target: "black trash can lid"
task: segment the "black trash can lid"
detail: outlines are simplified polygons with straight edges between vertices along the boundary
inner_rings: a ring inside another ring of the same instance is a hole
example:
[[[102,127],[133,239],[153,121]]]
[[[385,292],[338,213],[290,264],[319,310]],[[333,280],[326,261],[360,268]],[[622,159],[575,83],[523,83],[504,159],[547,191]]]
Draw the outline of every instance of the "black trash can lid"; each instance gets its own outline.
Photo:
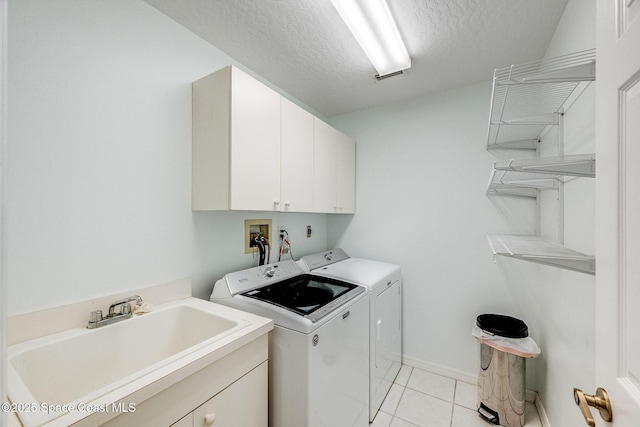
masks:
[[[492,334],[508,338],[526,338],[528,335],[528,329],[526,324],[521,320],[509,316],[496,314],[482,314],[477,317],[476,325],[481,329]]]

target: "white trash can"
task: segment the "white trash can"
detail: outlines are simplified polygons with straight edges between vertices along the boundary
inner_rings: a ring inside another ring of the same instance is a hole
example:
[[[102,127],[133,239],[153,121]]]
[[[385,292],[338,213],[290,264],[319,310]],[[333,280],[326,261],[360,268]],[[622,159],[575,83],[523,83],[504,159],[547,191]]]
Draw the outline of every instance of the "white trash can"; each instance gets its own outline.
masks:
[[[525,396],[526,358],[539,356],[540,350],[536,344],[528,335],[528,326],[522,321],[512,317],[495,314],[483,314],[478,316],[472,334],[480,341],[480,370],[478,376],[478,412],[481,417],[493,424],[509,427],[522,427],[525,422]]]

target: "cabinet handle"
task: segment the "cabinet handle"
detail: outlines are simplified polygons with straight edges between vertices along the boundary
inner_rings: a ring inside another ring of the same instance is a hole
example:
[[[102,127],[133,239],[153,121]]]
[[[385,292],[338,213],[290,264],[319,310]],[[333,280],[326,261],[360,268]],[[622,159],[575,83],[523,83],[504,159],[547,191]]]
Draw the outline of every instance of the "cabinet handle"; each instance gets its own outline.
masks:
[[[287,208],[291,206],[291,202],[289,201],[285,201],[284,206],[285,204],[285,208]]]
[[[211,426],[215,423],[216,419],[216,414],[214,413],[209,413],[211,414],[206,414],[204,418],[204,422],[206,426]]]
[[[274,200],[273,205],[276,207],[280,205],[280,201],[276,200]]]

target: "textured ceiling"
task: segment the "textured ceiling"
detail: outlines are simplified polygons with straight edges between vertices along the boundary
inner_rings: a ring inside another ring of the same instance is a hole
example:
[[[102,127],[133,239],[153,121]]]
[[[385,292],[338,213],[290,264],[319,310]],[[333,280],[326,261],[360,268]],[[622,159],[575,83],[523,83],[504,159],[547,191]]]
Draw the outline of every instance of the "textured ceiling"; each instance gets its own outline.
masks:
[[[331,4],[329,0],[144,0],[177,22],[209,42],[243,65],[327,117],[386,104],[442,90],[491,80],[493,69],[542,58],[568,0],[387,0],[412,59],[412,67],[406,74],[377,82],[373,77],[375,71]]]

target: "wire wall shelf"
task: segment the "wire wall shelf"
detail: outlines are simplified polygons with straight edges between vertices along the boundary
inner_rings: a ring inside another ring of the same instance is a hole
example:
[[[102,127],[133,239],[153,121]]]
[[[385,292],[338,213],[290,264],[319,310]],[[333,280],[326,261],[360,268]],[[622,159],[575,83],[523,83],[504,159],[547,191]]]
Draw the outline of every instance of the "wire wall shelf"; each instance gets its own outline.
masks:
[[[515,159],[500,161],[494,162],[494,170],[521,172],[530,172],[558,176],[562,176],[595,177],[595,166],[596,162],[594,153],[580,154],[558,156],[553,156]]]
[[[595,80],[595,48],[584,51],[495,70],[494,74],[487,143],[487,148],[507,148],[536,149],[543,133],[548,127],[559,124],[559,116],[576,93],[582,93],[577,88]]]
[[[550,178],[539,174],[496,170],[494,169],[491,174],[487,190],[487,195],[509,195],[536,198],[539,190],[548,190],[550,189],[557,190],[559,186],[558,180],[554,178]]]
[[[588,274],[595,275],[595,257],[569,249],[562,245],[542,238],[531,236],[501,235],[488,235],[487,238],[492,251],[494,255],[494,263],[496,256],[503,256],[551,266]]]
[[[503,194],[536,198],[538,190],[559,189],[559,183],[563,176],[590,177],[595,177],[595,154],[579,154],[571,155],[514,159],[493,162],[494,166],[491,173],[487,190],[487,194]]]

